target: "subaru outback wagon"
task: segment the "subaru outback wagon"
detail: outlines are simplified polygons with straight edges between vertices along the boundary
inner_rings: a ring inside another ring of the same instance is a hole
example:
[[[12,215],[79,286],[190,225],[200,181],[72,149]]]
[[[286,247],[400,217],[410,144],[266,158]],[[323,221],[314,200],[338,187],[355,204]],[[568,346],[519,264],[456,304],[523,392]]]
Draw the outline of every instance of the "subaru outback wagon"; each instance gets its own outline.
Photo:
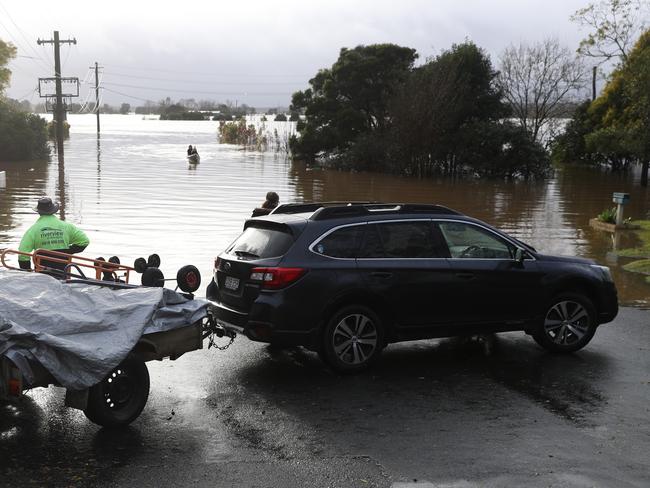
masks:
[[[249,339],[282,346],[299,345],[315,351],[334,369],[343,373],[363,369],[374,361],[387,344],[401,341],[521,330],[531,335],[538,344],[552,352],[574,352],[590,342],[599,324],[612,321],[618,312],[617,292],[608,268],[587,259],[546,255],[483,222],[440,205],[314,203],[281,205],[270,215],[246,220],[243,233],[215,260],[214,278],[207,291],[218,322],[228,329],[246,335]]]

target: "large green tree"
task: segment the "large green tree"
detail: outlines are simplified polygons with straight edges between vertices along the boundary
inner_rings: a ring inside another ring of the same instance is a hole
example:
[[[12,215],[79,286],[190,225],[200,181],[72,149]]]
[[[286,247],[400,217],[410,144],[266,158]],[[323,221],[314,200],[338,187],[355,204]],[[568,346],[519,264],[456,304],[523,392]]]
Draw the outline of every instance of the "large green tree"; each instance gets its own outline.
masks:
[[[25,160],[44,159],[49,156],[49,148],[47,139],[46,124],[45,120],[33,114],[23,112],[17,106],[16,102],[9,103],[4,97],[4,91],[10,82],[11,72],[7,67],[8,62],[16,56],[16,48],[11,44],[0,39],[0,160]]]
[[[414,49],[388,44],[379,44],[341,49],[338,60],[328,69],[321,70],[309,81],[311,88],[293,94],[291,109],[304,111],[306,119],[298,124],[299,137],[292,138],[291,147],[295,156],[313,162],[319,154],[338,155],[347,151],[358,139],[373,133],[384,133],[389,125],[388,104],[394,92],[408,76],[417,55]]]
[[[647,187],[650,156],[650,29],[642,34],[625,59],[612,74],[601,95],[591,103],[587,102],[580,106],[567,126],[566,132],[555,141],[554,156],[561,162],[585,162],[609,165],[613,170],[625,169],[633,164],[641,164],[641,184]]]
[[[647,30],[639,39],[622,64],[614,73],[602,93],[592,104],[590,112],[596,124],[595,130],[586,136],[587,149],[605,156],[614,162],[623,155],[642,166],[641,185],[648,186],[648,169],[650,161],[650,30]]]
[[[453,46],[414,71],[391,103],[392,127],[391,148],[394,152],[391,161],[400,165],[399,171],[411,174],[426,175],[434,172],[451,174],[468,172],[493,177],[535,176],[544,172],[547,162],[542,148],[529,137],[524,129],[507,121],[511,109],[503,102],[503,94],[496,80],[497,75],[487,54],[472,42],[468,41]]]

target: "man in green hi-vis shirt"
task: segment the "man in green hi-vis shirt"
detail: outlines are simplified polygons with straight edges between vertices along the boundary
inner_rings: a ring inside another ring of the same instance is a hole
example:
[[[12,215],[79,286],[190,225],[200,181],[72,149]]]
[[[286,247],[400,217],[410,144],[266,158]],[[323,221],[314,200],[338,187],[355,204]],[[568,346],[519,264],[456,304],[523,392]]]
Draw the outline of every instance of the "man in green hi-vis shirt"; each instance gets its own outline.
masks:
[[[29,253],[37,249],[43,249],[63,252],[71,254],[83,251],[89,245],[89,240],[85,233],[71,223],[61,220],[54,215],[60,206],[49,197],[42,197],[34,210],[40,214],[39,219],[27,231],[20,242],[19,251]],[[31,270],[30,256],[19,255],[20,269]],[[51,263],[51,267],[58,267],[55,263]]]

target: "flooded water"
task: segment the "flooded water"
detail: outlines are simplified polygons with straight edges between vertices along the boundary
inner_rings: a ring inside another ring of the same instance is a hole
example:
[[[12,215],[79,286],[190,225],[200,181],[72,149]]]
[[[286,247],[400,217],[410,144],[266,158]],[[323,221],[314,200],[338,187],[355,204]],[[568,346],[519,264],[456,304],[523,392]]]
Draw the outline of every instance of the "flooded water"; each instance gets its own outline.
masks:
[[[94,115],[70,115],[71,136],[65,145],[65,162],[62,168],[56,158],[46,163],[0,163],[0,171],[6,171],[7,187],[0,190],[0,247],[17,247],[23,233],[37,218],[31,209],[40,195],[49,194],[64,202],[65,217],[85,230],[92,242],[86,251],[91,257],[118,255],[124,263],[132,263],[136,257],[159,253],[166,278],[174,278],[178,267],[190,263],[197,265],[204,276],[204,287],[210,276],[213,258],[237,236],[245,220],[270,189],[280,193],[281,202],[319,200],[372,200],[392,202],[440,203],[481,219],[535,246],[540,252],[585,256],[611,266],[622,304],[650,308],[650,287],[641,276],[621,270],[625,260],[612,261],[613,240],[609,234],[589,228],[588,220],[611,205],[612,191],[630,192],[632,201],[626,208],[626,217],[643,218],[650,210],[650,191],[639,187],[637,173],[621,175],[577,168],[559,169],[552,179],[535,183],[402,178],[388,175],[315,170],[288,161],[283,153],[245,151],[235,146],[217,144],[217,122],[161,121],[134,115],[102,115],[102,134],[97,138]],[[200,165],[189,165],[184,155],[188,144],[196,145],[201,156]],[[267,122],[267,129],[277,128],[282,140],[290,123]],[[634,238],[623,235],[618,246],[634,245]]]

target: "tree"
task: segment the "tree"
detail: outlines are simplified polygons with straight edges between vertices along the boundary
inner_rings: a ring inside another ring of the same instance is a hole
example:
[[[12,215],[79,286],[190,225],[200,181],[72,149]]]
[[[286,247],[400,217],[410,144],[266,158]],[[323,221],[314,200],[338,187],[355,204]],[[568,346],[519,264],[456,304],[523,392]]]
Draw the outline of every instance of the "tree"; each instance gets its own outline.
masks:
[[[120,114],[127,114],[130,112],[131,108],[130,104],[128,103],[122,103],[120,107]]]
[[[618,58],[623,61],[627,60],[628,53],[638,35],[644,30],[644,23],[642,15],[643,0],[601,0],[596,3],[591,3],[586,7],[577,11],[571,16],[571,20],[581,26],[586,27],[592,30],[585,39],[581,41],[578,51],[582,55],[601,59],[607,61],[613,58]]]
[[[0,38],[0,97],[3,95],[4,91],[8,85],[11,77],[11,71],[6,66],[16,55],[16,47],[12,44],[4,41]]]
[[[615,169],[625,169],[631,164],[642,164],[641,185],[647,187],[650,153],[650,29],[639,38],[625,59],[612,74],[610,79],[600,96],[593,102],[588,105],[586,112],[582,109],[576,112],[565,133],[558,141],[560,153],[567,148],[570,159],[606,164]]]
[[[400,164],[397,171],[409,174],[429,175],[435,172],[454,174],[463,172],[492,177],[529,177],[541,175],[546,169],[547,161],[542,148],[535,144],[521,128],[503,120],[509,117],[510,109],[502,100],[502,94],[495,80],[497,75],[488,56],[471,41],[456,45],[413,71],[411,76],[391,102],[392,127],[391,148],[395,155],[389,159]]]
[[[391,107],[394,141],[401,155],[396,158],[405,164],[408,171],[421,175],[430,174],[435,168],[447,173],[454,173],[460,162],[457,157],[460,131],[468,128],[467,122],[472,120],[479,121],[497,120],[508,115],[508,111],[501,101],[501,94],[493,82],[496,74],[487,55],[471,42],[465,42],[445,51],[414,71],[392,100]]]
[[[615,71],[600,97],[594,101],[590,110],[597,123],[596,130],[586,137],[588,149],[604,154],[612,160],[622,153],[642,165],[641,185],[647,187],[650,153],[650,30],[643,33],[620,67]]]
[[[4,91],[10,82],[11,72],[6,66],[11,59],[16,56],[16,48],[11,44],[0,40],[0,160],[11,161],[19,161],[39,159],[46,159],[49,155],[49,149],[47,137],[46,121],[40,117],[32,114],[23,112],[15,101],[8,101],[4,99]]]
[[[500,58],[500,70],[498,81],[505,97],[522,127],[529,133],[534,142],[540,139],[541,132],[550,120],[561,115],[564,103],[578,90],[584,86],[585,70],[580,60],[565,47],[561,46],[557,39],[548,39],[532,45],[521,43],[517,46],[512,45],[503,52]]]
[[[291,146],[293,154],[312,163],[319,154],[334,155],[345,153],[360,136],[377,132],[382,133],[386,130],[388,122],[388,102],[397,88],[408,76],[417,56],[414,49],[388,44],[358,46],[352,49],[342,48],[338,58],[331,68],[321,70],[309,81],[311,88],[293,94],[291,110],[296,111],[304,110],[306,120],[298,122],[299,137],[292,137]]]
[[[0,100],[0,161],[27,161],[41,159],[47,159],[49,155],[49,149],[47,135],[46,120],[36,115],[16,110]]]

